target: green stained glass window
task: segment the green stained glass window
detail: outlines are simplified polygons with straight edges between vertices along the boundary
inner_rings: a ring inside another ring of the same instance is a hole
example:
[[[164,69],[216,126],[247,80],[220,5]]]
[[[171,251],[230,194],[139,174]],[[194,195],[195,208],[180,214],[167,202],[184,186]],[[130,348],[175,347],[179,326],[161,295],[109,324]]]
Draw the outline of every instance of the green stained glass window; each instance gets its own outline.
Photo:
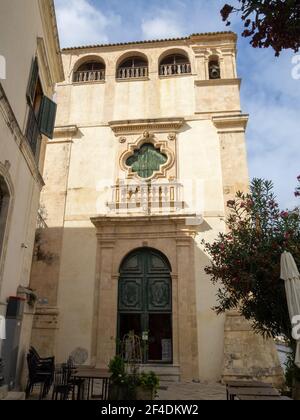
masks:
[[[146,143],[129,158],[127,159],[126,164],[127,166],[131,167],[133,172],[137,173],[140,177],[146,179],[152,176],[155,171],[159,171],[161,166],[166,163],[168,159],[166,155],[162,153],[151,144]]]

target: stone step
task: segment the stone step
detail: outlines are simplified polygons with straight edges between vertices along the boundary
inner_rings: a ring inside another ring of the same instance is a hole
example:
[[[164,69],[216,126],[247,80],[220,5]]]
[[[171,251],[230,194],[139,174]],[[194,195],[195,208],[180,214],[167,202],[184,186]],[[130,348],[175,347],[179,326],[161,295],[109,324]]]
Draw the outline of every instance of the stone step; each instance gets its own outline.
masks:
[[[23,392],[8,392],[7,396],[2,400],[15,400],[13,401],[21,400],[25,400],[25,393]]]
[[[0,389],[0,400],[2,400],[7,396],[8,390],[8,386],[1,386]]]
[[[161,382],[180,382],[180,367],[177,365],[165,365],[153,364],[150,364],[146,365],[142,365],[141,370],[147,372],[153,371],[160,379]]]

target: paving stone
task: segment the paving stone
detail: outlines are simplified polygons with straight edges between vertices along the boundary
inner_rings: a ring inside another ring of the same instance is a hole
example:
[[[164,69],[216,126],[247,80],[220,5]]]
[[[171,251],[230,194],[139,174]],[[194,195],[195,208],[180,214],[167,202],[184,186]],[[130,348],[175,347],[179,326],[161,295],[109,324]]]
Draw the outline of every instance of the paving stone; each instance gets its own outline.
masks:
[[[226,391],[225,387],[219,384],[214,384],[192,383],[167,383],[169,384],[163,384],[169,388],[166,390],[159,390],[158,395],[159,393],[158,400],[167,400],[171,401],[178,400],[226,400]]]

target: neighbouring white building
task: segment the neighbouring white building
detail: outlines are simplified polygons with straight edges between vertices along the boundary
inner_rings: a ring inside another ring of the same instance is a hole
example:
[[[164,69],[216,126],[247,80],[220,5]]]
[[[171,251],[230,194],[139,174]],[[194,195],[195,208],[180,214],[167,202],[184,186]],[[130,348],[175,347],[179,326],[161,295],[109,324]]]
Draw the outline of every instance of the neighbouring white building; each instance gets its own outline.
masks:
[[[53,0],[1,0],[0,5],[0,217],[0,316],[7,316],[6,325],[6,340],[0,343],[0,355],[4,358],[6,382],[13,388],[23,367],[24,357],[29,347],[34,309],[31,305],[34,294],[28,289],[40,198],[40,193],[44,185],[42,174],[45,154],[46,138],[52,138],[55,116],[56,106],[52,101],[56,83],[64,80],[64,74],[60,51]],[[18,363],[17,378],[16,380],[16,367]]]

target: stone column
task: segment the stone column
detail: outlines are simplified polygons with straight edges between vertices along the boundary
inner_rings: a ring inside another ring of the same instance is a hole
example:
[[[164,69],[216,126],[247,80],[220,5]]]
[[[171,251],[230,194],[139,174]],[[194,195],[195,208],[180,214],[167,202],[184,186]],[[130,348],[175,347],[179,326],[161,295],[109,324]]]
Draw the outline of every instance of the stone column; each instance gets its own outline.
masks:
[[[97,315],[96,338],[96,368],[106,368],[112,357],[114,357],[116,350],[117,324],[117,307],[118,285],[117,279],[113,272],[113,261],[115,242],[108,240],[103,240],[99,236],[97,262],[97,267],[96,288],[98,289],[95,294],[95,298],[99,301],[95,302]]]
[[[178,326],[179,348],[179,360],[180,364],[181,380],[185,380],[198,379],[199,375],[198,360],[197,328],[196,311],[196,295],[194,265],[194,252],[193,239],[188,236],[177,238],[177,255],[178,277]]]

